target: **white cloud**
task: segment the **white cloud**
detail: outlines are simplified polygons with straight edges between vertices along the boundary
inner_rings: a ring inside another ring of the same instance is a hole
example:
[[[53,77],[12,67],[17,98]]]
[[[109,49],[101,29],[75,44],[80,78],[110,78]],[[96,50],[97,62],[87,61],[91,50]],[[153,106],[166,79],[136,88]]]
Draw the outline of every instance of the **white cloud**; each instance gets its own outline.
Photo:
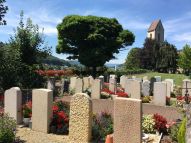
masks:
[[[172,38],[174,41],[183,42],[191,42],[191,32],[186,32],[188,33],[177,34],[172,37]]]

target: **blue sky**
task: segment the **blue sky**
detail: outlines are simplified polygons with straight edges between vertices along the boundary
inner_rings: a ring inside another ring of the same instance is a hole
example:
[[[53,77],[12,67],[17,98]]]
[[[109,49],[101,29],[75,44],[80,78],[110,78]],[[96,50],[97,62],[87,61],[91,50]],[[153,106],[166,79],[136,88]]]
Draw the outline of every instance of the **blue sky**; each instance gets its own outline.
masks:
[[[30,17],[33,21],[34,24],[38,24],[42,28],[44,28],[44,33],[46,36],[46,40],[49,45],[53,47],[52,54],[62,59],[65,59],[67,55],[59,54],[55,54],[55,47],[57,43],[57,32],[56,27],[66,15],[74,14],[83,15],[91,15],[102,16],[112,18],[117,18],[124,28],[132,31],[135,35],[135,41],[133,45],[125,50],[121,51],[117,56],[116,54],[117,59],[112,60],[108,63],[123,63],[129,51],[133,47],[142,47],[146,34],[148,28],[152,21],[156,19],[161,19],[165,30],[165,39],[169,42],[173,44],[180,50],[186,43],[191,45],[191,1],[189,0],[24,0],[7,0],[6,4],[10,8],[6,16],[7,24],[6,26],[0,26],[0,41],[7,41],[12,33],[13,35],[13,30],[18,24],[20,11],[24,9],[24,14],[26,18]]]

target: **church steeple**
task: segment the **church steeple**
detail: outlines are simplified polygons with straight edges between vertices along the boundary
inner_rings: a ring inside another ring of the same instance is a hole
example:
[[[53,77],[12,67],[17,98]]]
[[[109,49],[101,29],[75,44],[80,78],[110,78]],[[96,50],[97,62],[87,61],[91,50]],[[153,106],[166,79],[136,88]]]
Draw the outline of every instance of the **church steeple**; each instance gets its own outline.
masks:
[[[155,40],[159,42],[164,42],[164,30],[161,20],[159,19],[160,20],[156,20],[152,22],[147,32],[147,38],[150,38]]]

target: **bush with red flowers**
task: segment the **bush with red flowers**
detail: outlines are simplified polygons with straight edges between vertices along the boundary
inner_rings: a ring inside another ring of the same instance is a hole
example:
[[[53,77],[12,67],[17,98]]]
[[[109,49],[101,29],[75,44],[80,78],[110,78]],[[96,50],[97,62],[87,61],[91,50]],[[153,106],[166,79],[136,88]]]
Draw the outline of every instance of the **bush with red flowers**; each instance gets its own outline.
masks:
[[[40,74],[38,75],[46,76],[50,76],[48,77],[53,76],[66,76],[74,74],[73,73],[73,71],[71,70],[43,70],[45,71],[41,70],[36,70],[36,73]]]
[[[166,128],[167,122],[166,118],[165,118],[162,116],[158,114],[154,114],[153,119],[154,117],[155,123],[154,128],[160,133],[166,133],[167,131],[167,126]]]
[[[52,120],[50,124],[50,132],[56,134],[68,134],[69,126],[69,104],[65,103],[67,102],[60,101],[56,101],[53,106],[52,108],[53,112],[53,115]]]
[[[32,116],[32,101],[30,101],[26,102],[23,106],[23,114],[24,118],[31,118]]]
[[[128,98],[128,94],[124,92],[118,92],[115,94],[119,97],[124,97]]]

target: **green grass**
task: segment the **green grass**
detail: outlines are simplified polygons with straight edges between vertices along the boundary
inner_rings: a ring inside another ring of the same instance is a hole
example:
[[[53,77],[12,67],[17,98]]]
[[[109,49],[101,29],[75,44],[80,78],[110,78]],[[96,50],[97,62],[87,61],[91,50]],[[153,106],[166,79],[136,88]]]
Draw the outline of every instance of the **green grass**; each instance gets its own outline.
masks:
[[[135,74],[131,76],[135,76],[139,78],[140,77],[142,77],[147,76],[149,80],[151,77],[157,76],[161,76],[162,80],[164,80],[168,78],[169,79],[174,79],[174,81],[175,85],[180,86],[182,86],[182,81],[187,78],[188,78],[190,77],[183,75],[185,74],[171,74],[163,73],[153,72],[149,72],[147,73],[139,74]]]

